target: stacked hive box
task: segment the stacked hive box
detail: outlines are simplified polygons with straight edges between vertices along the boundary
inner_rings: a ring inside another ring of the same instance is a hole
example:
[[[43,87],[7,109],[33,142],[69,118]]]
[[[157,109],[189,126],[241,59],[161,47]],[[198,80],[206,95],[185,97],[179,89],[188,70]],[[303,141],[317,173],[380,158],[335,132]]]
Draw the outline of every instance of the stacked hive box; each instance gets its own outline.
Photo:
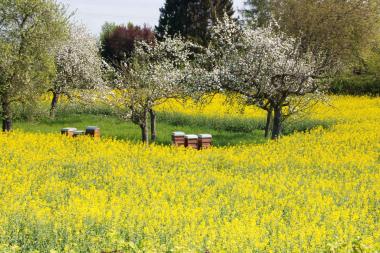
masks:
[[[172,142],[174,146],[185,146],[185,133],[183,132],[173,132],[172,135]]]
[[[201,149],[206,149],[210,147],[211,147],[212,143],[212,135],[208,134],[202,134],[198,135],[198,148]]]
[[[75,136],[74,135],[74,132],[78,130],[75,128],[64,128],[62,129],[61,130],[61,134],[64,135],[71,137]]]
[[[73,136],[74,137],[82,136],[86,133],[83,131],[74,131]]]
[[[86,130],[85,134],[95,138],[100,138],[100,128],[99,128],[95,126],[90,126],[86,128]]]
[[[198,136],[196,135],[185,135],[185,147],[194,148],[194,149],[198,149]]]

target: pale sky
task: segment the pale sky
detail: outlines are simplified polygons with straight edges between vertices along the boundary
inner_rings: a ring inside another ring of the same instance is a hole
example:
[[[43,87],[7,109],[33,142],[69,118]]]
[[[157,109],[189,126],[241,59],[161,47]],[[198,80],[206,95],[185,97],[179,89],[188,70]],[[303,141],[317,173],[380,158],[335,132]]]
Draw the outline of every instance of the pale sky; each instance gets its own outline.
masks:
[[[131,22],[137,25],[141,25],[146,24],[152,27],[158,24],[159,10],[164,4],[165,0],[59,0],[59,2],[69,5],[71,11],[76,11],[75,19],[88,26],[93,34],[98,35],[101,29],[101,27],[106,21],[110,22],[114,22],[118,24]],[[234,0],[235,9],[242,9],[244,0]]]

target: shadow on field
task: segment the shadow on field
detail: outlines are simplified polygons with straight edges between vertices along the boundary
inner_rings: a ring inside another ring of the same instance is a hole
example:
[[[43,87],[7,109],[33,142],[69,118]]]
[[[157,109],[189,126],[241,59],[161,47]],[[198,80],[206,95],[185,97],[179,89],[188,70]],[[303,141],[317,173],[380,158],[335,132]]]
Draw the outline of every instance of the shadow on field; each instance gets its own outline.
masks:
[[[234,117],[226,118],[214,118],[202,116],[192,116],[170,113],[159,113],[158,116],[157,133],[158,133],[157,143],[163,145],[171,145],[171,133],[175,131],[183,131],[188,134],[196,134],[209,133],[213,135],[214,146],[229,146],[243,144],[259,144],[268,141],[264,137],[264,119],[250,119]],[[64,127],[75,127],[79,129],[84,129],[88,126],[95,125],[101,128],[101,132],[103,137],[136,142],[140,142],[140,129],[135,125],[130,122],[124,121],[113,115],[93,112],[93,114],[85,113],[68,113],[67,111],[58,113],[55,120],[44,117],[37,121],[18,120],[15,124],[16,129],[21,129],[28,132],[45,133],[59,133],[60,129]],[[285,123],[283,132],[286,136],[296,131],[307,131],[318,126],[327,128],[334,124],[334,122],[313,121],[307,120],[289,121]]]

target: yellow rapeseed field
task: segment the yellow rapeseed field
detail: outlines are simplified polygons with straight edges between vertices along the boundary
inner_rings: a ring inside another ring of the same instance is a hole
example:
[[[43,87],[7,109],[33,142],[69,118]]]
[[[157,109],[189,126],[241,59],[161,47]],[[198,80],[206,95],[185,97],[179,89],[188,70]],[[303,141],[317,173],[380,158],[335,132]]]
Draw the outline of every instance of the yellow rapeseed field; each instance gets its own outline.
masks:
[[[265,111],[253,106],[248,106],[244,107],[239,104],[238,98],[234,98],[227,102],[225,95],[218,94],[204,100],[200,103],[197,103],[190,99],[184,101],[180,101],[172,99],[167,100],[162,104],[156,107],[156,111],[162,111],[170,113],[179,113],[190,116],[199,115],[211,117],[215,117],[222,118],[226,117],[247,118],[262,118],[266,116]]]
[[[112,140],[95,140],[88,138],[73,139],[51,134],[33,134],[18,132],[0,135],[0,252],[153,252],[380,252],[380,98],[358,97],[332,97],[331,101],[332,107],[318,106],[310,118],[336,121],[336,125],[328,129],[317,128],[309,133],[298,133],[264,145],[239,146],[199,151],[160,146],[147,146]],[[211,104],[209,109],[204,108],[202,112],[212,115],[228,114],[228,110],[220,102]],[[240,117],[255,117],[256,113],[244,112]],[[186,113],[196,112],[194,108]]]

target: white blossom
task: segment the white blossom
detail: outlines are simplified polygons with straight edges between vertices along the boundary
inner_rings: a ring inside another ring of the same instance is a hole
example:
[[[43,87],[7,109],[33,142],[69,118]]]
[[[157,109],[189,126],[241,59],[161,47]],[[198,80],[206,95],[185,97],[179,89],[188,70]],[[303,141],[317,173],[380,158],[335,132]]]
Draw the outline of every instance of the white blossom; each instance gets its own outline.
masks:
[[[141,42],[137,43],[133,56],[128,62],[124,63],[121,70],[116,70],[117,81],[114,84],[100,87],[99,92],[104,100],[116,110],[123,118],[130,119],[142,128],[146,127],[147,114],[157,105],[169,98],[178,98],[182,97],[186,90],[186,85],[192,72],[191,67],[190,58],[193,54],[190,49],[195,46],[189,42],[183,42],[180,37],[170,38],[165,37],[163,41],[155,41],[152,43]]]
[[[283,107],[287,107],[289,112],[299,111],[301,104],[297,98],[297,106],[292,106],[291,102],[294,97],[300,97],[309,94],[319,94],[325,87],[324,83],[320,81],[323,74],[327,72],[327,65],[322,53],[318,54],[313,54],[304,50],[298,40],[276,31],[270,27],[254,29],[248,26],[243,26],[232,20],[226,18],[212,28],[211,43],[202,62],[204,66],[200,82],[200,89],[206,92],[213,91],[237,93],[245,97],[247,103],[255,104],[267,110],[269,106],[276,109],[279,115]]]
[[[314,57],[308,53],[304,53],[297,40],[275,32],[270,28],[264,28],[254,29],[240,25],[233,21],[225,19],[212,29],[212,42],[207,55],[208,60],[213,63],[213,68],[208,75],[209,82],[221,90],[227,89],[239,91],[243,94],[255,96],[265,93],[269,97],[296,95],[303,95],[307,93],[314,92],[320,88],[322,88],[316,78],[321,70],[319,59]]]
[[[57,46],[55,56],[55,61],[57,72],[53,84],[52,91],[59,94],[67,93],[74,89],[84,89],[93,87],[102,82],[101,73],[102,75],[102,61],[100,56],[96,38],[90,34],[85,26],[72,24],[70,28],[70,36],[68,40],[63,42]]]

